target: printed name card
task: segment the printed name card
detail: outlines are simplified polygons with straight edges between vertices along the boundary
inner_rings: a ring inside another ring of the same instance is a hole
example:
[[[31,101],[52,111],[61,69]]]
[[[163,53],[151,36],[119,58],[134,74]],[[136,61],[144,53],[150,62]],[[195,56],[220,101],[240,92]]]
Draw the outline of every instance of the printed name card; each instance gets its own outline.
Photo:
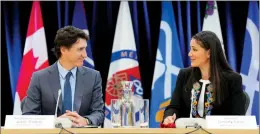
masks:
[[[52,115],[8,115],[6,116],[5,125],[4,129],[50,129],[54,128],[54,116]]]
[[[256,119],[255,116],[206,116],[207,126],[207,128],[212,129],[257,129]]]

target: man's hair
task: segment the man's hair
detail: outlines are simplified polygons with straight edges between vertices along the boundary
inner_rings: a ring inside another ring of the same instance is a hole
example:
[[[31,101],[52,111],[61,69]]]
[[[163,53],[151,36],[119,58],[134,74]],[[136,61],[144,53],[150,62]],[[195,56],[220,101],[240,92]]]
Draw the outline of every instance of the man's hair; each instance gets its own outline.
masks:
[[[65,47],[69,49],[71,48],[74,43],[76,43],[79,38],[85,39],[88,40],[89,38],[87,34],[82,30],[72,26],[66,26],[58,30],[55,37],[54,44],[55,45],[53,49],[52,49],[56,57],[59,58],[61,57],[61,54],[60,47]]]

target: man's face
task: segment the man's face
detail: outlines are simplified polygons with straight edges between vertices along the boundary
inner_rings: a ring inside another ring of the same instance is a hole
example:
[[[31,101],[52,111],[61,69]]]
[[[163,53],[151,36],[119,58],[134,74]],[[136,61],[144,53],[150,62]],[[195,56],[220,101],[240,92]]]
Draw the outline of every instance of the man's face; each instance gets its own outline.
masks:
[[[68,49],[69,48],[62,47],[64,48],[61,48],[62,53],[62,57],[71,65],[75,67],[78,67],[83,66],[83,62],[84,60],[87,56],[86,50],[87,44],[87,43],[85,39],[79,38],[72,46],[72,47]]]

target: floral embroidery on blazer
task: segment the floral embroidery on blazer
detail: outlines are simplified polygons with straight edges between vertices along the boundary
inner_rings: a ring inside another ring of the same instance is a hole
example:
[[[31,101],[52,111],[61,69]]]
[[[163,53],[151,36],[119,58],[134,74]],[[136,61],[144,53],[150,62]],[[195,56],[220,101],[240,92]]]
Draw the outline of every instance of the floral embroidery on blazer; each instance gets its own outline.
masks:
[[[201,117],[198,113],[198,108],[197,110],[199,97],[200,96],[201,86],[199,82],[195,82],[193,85],[193,90],[191,103],[192,107],[191,109],[192,111],[192,116],[196,118],[198,117],[201,118]],[[208,86],[207,85],[205,93],[206,95],[206,101],[204,103],[204,113],[203,117],[204,119],[206,115],[211,115],[211,111],[213,107],[214,98],[213,93],[213,89],[212,84],[207,84]]]

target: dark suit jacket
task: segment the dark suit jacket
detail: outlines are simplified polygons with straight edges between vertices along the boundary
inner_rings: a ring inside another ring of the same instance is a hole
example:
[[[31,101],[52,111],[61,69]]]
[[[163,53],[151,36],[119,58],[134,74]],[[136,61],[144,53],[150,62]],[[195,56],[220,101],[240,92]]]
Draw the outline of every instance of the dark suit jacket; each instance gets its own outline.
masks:
[[[224,92],[224,100],[222,104],[220,105],[214,105],[212,111],[211,110],[211,115],[244,115],[245,113],[245,98],[243,93],[242,84],[242,78],[239,73],[228,71],[224,72],[221,72],[222,77],[220,82],[221,84],[221,88],[223,88]],[[190,117],[191,103],[191,89],[189,90],[185,89],[187,80],[188,81],[189,77],[191,74],[191,68],[184,68],[186,69],[181,69],[178,76],[175,89],[172,95],[171,101],[169,106],[166,107],[164,114],[164,120],[167,116],[171,116],[175,113],[177,117],[177,118],[184,117]],[[198,82],[201,78],[201,74],[200,74],[195,78]]]
[[[34,115],[55,115],[55,109],[58,96],[58,90],[61,89],[58,68],[56,63],[52,64],[54,65],[48,67],[44,69],[33,73],[27,94],[26,98],[22,107],[22,111],[23,115],[33,114]],[[84,67],[78,67],[76,75],[76,84],[74,100],[74,110],[78,112],[80,115],[89,119],[93,125],[101,125],[104,120],[104,105],[103,98],[101,77],[99,72],[89,68],[82,66]],[[62,105],[62,97],[60,96],[59,104],[57,114],[59,116],[61,115]]]

